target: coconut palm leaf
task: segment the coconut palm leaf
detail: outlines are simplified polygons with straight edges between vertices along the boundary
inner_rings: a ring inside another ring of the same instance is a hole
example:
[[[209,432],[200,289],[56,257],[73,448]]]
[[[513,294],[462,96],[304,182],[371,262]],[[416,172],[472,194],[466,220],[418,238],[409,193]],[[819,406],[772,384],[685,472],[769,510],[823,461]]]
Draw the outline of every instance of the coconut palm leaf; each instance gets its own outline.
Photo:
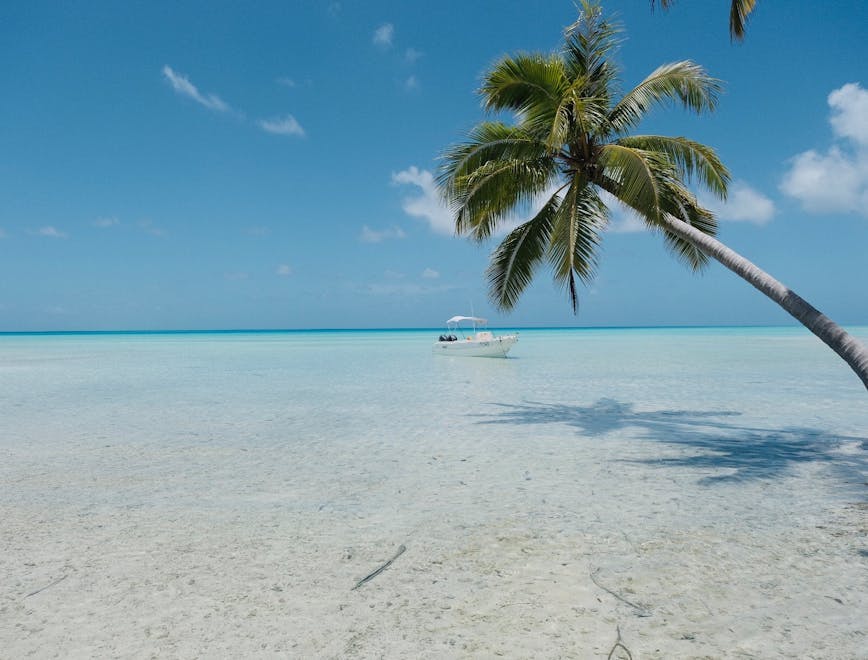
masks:
[[[490,236],[498,223],[512,216],[514,209],[531,205],[549,186],[554,172],[552,159],[545,157],[534,160],[524,159],[495,160],[487,162],[469,174],[457,178],[454,183],[455,192],[453,208],[456,214],[456,230],[460,233],[469,233],[475,240],[484,240]]]
[[[661,212],[659,182],[662,177],[655,169],[669,165],[667,160],[654,152],[626,146],[616,143],[610,143],[599,148],[598,160],[603,174],[594,181],[622,202],[653,223]]]
[[[519,54],[513,57],[505,57],[495,64],[484,77],[480,93],[484,100],[484,108],[488,111],[499,111],[510,110],[523,115],[544,108],[555,109],[564,89],[570,85],[566,74],[563,60],[555,55],[527,54]]]
[[[608,125],[607,119],[608,107],[604,98],[587,96],[587,79],[579,78],[563,94],[562,98],[555,111],[546,140],[546,145],[555,153],[565,145],[570,143],[577,133],[581,135],[595,135],[599,133],[601,128]]]
[[[588,81],[587,92],[591,95],[603,97],[608,101],[618,74],[610,59],[611,53],[617,45],[621,29],[620,25],[606,19],[599,4],[586,0],[582,0],[580,17],[575,23],[567,27],[564,33],[565,40],[564,57],[569,79],[574,79],[584,76]]]
[[[444,162],[437,182],[448,198],[455,193],[455,181],[465,176],[491,161],[516,160],[537,160],[545,156],[548,151],[545,143],[535,138],[522,127],[511,126],[500,122],[483,122],[470,131],[467,142],[456,145],[446,151],[442,158]]]
[[[754,9],[756,4],[756,0],[732,0],[730,12],[730,33],[732,38],[739,41],[744,40],[746,23],[750,14]]]
[[[730,17],[729,26],[731,39],[740,41],[744,39],[746,24],[750,14],[754,9],[756,4],[756,0],[732,0],[730,8]],[[675,0],[660,0],[660,5],[664,10],[670,8],[675,2]],[[651,0],[652,11],[655,5],[655,0]]]
[[[708,75],[702,67],[689,61],[683,61],[660,66],[640,83],[626,94],[613,108],[609,116],[611,122],[615,130],[620,133],[636,126],[651,108],[680,100],[684,107],[698,113],[713,110],[716,106],[718,96],[721,90],[721,82]]]
[[[664,190],[662,204],[667,219],[674,219],[694,227],[704,234],[714,236],[717,230],[717,224],[713,214],[701,206],[694,195],[678,182],[661,185]],[[664,245],[676,258],[694,271],[701,271],[707,264],[710,258],[697,244],[679,235],[664,227],[663,231]]]
[[[550,244],[548,248],[548,258],[553,268],[555,281],[564,285],[568,292],[573,311],[577,312],[578,298],[576,286],[576,277],[586,283],[592,281],[596,268],[596,252],[600,242],[600,234],[608,222],[607,209],[595,191],[581,176],[577,175],[573,180],[555,217]]]
[[[730,176],[728,169],[724,166],[713,149],[702,144],[683,137],[674,137],[650,135],[624,137],[616,140],[616,144],[649,152],[665,153],[678,169],[680,179],[696,178],[697,182],[721,198],[725,200]]]
[[[535,270],[540,263],[551,238],[552,227],[561,204],[560,196],[556,192],[532,219],[522,224],[507,235],[492,255],[487,272],[491,300],[501,309],[512,309],[517,303],[521,295],[532,280]]]

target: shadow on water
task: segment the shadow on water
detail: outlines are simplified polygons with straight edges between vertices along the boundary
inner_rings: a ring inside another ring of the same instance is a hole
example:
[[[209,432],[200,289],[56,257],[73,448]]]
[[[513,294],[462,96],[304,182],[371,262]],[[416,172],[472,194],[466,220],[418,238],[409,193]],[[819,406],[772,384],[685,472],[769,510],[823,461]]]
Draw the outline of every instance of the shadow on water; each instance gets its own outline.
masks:
[[[480,424],[537,425],[546,424],[563,424],[574,428],[581,436],[599,438],[611,433],[631,429],[642,439],[693,448],[698,452],[683,456],[630,461],[662,467],[706,468],[726,470],[726,473],[702,478],[698,483],[708,486],[722,483],[771,478],[783,475],[797,464],[824,463],[849,485],[857,485],[864,492],[864,474],[867,467],[868,438],[833,434],[817,429],[797,427],[763,428],[737,424],[741,413],[734,411],[707,411],[673,410],[638,411],[633,404],[605,398],[589,406],[580,406],[529,402],[517,405],[493,404],[500,410],[483,416]],[[847,451],[841,451],[842,445],[847,445]]]

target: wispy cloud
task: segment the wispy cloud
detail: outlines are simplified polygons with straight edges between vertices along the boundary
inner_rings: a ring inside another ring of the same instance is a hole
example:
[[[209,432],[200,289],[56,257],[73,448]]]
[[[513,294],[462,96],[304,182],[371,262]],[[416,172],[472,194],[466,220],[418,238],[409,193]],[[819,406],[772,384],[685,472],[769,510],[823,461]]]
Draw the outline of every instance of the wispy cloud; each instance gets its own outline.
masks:
[[[261,129],[269,133],[288,136],[294,136],[305,137],[305,131],[296,119],[291,114],[284,117],[265,120],[259,120],[257,123]]]
[[[146,233],[153,236],[163,238],[161,237],[165,237],[167,232],[161,228],[157,227],[153,224],[153,221],[149,219],[145,219],[140,221],[137,223],[139,228]]]
[[[436,279],[440,277],[440,273],[438,271],[431,268],[427,268],[422,272],[421,276],[426,279]]]
[[[647,227],[643,219],[631,210],[616,206],[611,208],[611,213],[607,230],[614,233],[637,233],[646,231]]]
[[[410,216],[425,219],[432,231],[444,235],[454,235],[454,221],[448,208],[441,199],[431,172],[412,166],[407,169],[393,174],[391,178],[393,184],[408,185],[416,186],[421,193],[411,197],[405,197],[402,202],[402,209]]]
[[[394,35],[394,26],[390,23],[385,23],[377,28],[374,32],[372,42],[379,47],[386,49],[392,46]]]
[[[68,238],[68,234],[52,226],[46,226],[37,230],[37,234],[44,237],[59,239],[63,239]]]
[[[412,74],[405,80],[404,85],[404,89],[407,91],[413,91],[418,90],[420,86],[417,78],[415,74]]]
[[[298,85],[293,79],[286,77],[279,77],[276,81],[279,85],[284,86],[290,88],[294,88]]]
[[[790,168],[783,178],[780,188],[786,194],[798,200],[806,211],[820,213],[857,213],[868,216],[868,92],[858,83],[848,83],[830,93],[826,100],[832,111],[829,119],[836,140],[825,153],[809,150],[796,155],[790,161]]]
[[[115,217],[101,217],[103,218],[98,218],[93,221],[93,226],[100,228],[108,228],[119,225],[120,221]]]
[[[420,58],[425,54],[413,48],[408,48],[405,50],[404,57],[405,61],[410,64],[413,64]]]
[[[377,296],[409,296],[413,297],[420,296],[437,294],[455,290],[459,287],[452,285],[438,285],[424,284],[409,282],[389,282],[385,283],[372,283],[363,287],[361,291],[367,294]]]
[[[359,237],[359,241],[367,243],[379,243],[385,240],[394,239],[402,239],[406,237],[405,232],[399,227],[395,226],[381,230],[375,230],[364,224]]]
[[[751,187],[745,181],[735,181],[730,185],[728,197],[725,202],[713,197],[701,197],[700,202],[720,219],[724,221],[743,222],[764,225],[771,221],[775,213],[775,206],[771,199]]]
[[[281,264],[277,266],[275,273],[279,276],[287,277],[293,274],[292,268],[287,264]]]
[[[177,93],[191,99],[209,109],[220,112],[227,112],[231,110],[230,106],[215,94],[202,94],[198,89],[186,76],[175,71],[167,65],[162,68],[163,75]]]
[[[250,278],[248,272],[238,271],[228,272],[224,274],[224,278],[229,281],[244,281]]]

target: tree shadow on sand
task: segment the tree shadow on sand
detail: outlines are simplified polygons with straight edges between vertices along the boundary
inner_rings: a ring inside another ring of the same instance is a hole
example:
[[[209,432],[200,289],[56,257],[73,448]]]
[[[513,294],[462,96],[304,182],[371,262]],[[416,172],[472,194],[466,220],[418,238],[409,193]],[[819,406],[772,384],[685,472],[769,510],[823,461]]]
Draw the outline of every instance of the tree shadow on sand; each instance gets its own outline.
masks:
[[[777,429],[738,425],[737,420],[741,413],[734,411],[709,411],[669,410],[637,411],[633,404],[605,398],[590,406],[580,406],[529,402],[517,405],[495,404],[500,410],[485,416],[479,423],[521,425],[564,424],[574,428],[581,436],[599,438],[611,433],[631,429],[643,439],[693,448],[697,452],[684,456],[630,461],[662,467],[708,468],[725,471],[721,474],[702,478],[698,483],[708,486],[722,483],[771,478],[781,476],[797,465],[807,463],[826,463],[847,483],[862,486],[867,463],[868,438],[834,434],[818,429],[791,427]]]

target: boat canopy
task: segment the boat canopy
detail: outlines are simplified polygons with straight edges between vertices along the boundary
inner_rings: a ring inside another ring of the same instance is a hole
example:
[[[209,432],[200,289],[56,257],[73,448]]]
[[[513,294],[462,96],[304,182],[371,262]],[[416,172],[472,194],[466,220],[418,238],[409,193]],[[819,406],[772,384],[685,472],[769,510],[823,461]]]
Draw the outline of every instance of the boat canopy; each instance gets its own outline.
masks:
[[[487,323],[487,320],[482,318],[466,316],[455,316],[446,321],[447,324],[455,324],[459,323],[463,321],[468,321],[479,324],[483,325]]]

